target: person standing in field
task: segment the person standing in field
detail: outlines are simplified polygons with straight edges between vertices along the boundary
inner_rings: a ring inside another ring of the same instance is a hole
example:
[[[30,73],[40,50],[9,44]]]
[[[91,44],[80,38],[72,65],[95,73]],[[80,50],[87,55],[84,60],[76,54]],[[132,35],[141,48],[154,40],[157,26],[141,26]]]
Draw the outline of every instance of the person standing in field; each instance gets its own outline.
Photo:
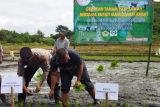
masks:
[[[54,50],[53,54],[54,53],[59,49],[61,48],[68,49],[70,44],[70,41],[67,39],[66,34],[65,32],[60,32],[59,35],[59,37],[56,41],[54,45],[54,49],[53,52]]]

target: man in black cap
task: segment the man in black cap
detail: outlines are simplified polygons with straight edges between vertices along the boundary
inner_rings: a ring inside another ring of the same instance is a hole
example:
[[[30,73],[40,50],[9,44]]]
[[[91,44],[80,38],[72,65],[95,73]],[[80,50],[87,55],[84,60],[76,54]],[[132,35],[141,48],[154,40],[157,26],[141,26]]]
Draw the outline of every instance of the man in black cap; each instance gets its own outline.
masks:
[[[61,48],[57,50],[55,55],[52,58],[50,64],[50,70],[47,81],[51,88],[49,95],[49,96],[53,96],[54,94],[55,84],[56,86],[56,84],[60,77],[61,79],[61,85],[62,99],[63,107],[66,107],[67,105],[69,94],[70,89],[71,85],[71,81],[73,77],[73,76],[77,76],[77,80],[75,84],[76,85],[80,85],[78,84],[83,83],[85,85],[85,89],[86,89],[93,99],[94,100],[94,104],[97,104],[97,100],[95,98],[95,91],[94,86],[90,80],[87,70],[87,69],[84,62],[77,52],[76,52],[72,50],[67,50],[63,48]],[[59,69],[61,70],[58,70]]]
[[[28,89],[29,83],[31,80],[36,71],[40,68],[42,69],[43,73],[43,75],[42,80],[41,80],[37,83],[35,91],[38,92],[40,91],[42,85],[48,74],[49,68],[49,63],[52,56],[50,52],[48,50],[37,48],[31,49],[28,47],[24,47],[20,49],[20,58],[18,62],[18,73],[17,71],[18,76],[22,76],[23,78],[23,92],[22,94],[18,94],[18,101],[22,103],[24,103],[25,102],[26,94],[31,95],[32,93],[30,89],[29,88]],[[57,92],[55,92],[56,96],[55,94],[55,100],[58,100],[59,96],[58,96]]]

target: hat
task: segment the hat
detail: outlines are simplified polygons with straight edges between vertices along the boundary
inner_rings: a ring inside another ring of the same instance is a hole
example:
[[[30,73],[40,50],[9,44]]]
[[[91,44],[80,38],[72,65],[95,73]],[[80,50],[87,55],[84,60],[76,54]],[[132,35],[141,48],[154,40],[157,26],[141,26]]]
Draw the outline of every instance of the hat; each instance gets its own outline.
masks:
[[[59,30],[59,34],[66,35],[67,33],[67,31],[63,29],[62,28],[60,32]]]
[[[63,32],[59,32],[59,35],[65,35],[67,34]]]
[[[31,57],[32,56],[32,52],[30,48],[28,47],[24,47],[20,49],[20,57],[23,59],[27,59]]]

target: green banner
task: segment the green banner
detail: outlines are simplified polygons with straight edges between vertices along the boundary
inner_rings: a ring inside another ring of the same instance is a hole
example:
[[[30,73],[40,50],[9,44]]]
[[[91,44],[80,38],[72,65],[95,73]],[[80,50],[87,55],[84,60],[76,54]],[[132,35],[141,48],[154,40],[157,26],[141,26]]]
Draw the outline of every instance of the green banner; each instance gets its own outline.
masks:
[[[132,44],[151,44],[152,42],[152,27],[153,13],[152,0],[75,0],[74,3],[74,43],[76,44],[95,43],[113,43]]]

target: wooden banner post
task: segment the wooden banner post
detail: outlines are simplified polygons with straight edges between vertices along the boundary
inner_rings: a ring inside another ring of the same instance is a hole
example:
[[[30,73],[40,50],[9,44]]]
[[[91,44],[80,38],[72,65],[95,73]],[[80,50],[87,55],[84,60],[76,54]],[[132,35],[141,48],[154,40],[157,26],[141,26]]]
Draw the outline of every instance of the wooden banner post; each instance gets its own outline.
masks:
[[[106,106],[104,107],[109,107],[109,101],[108,96],[108,92],[106,92]]]
[[[10,96],[11,100],[10,98],[11,102],[11,107],[14,107],[14,99],[13,90],[14,92],[13,87],[11,87],[11,98]]]

